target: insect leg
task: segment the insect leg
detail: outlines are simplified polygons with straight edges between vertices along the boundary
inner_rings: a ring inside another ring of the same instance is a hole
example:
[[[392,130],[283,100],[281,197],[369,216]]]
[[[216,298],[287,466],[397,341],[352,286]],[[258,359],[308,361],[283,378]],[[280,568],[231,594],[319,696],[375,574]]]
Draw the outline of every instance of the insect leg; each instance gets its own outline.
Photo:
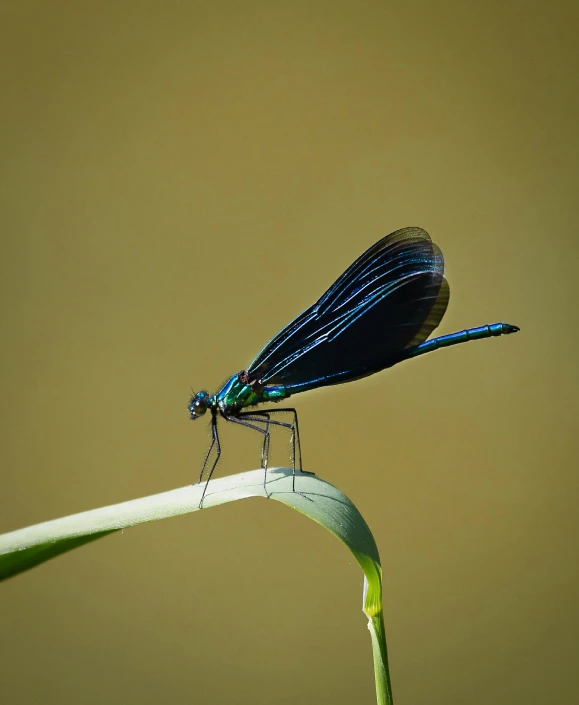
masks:
[[[212,421],[212,440],[208,450],[205,457],[202,467],[198,482],[200,483],[202,481],[203,477],[207,464],[209,458],[212,450],[215,444],[215,434],[213,431],[213,419]]]
[[[204,462],[203,465],[199,481],[200,483],[210,454],[214,446],[216,446],[216,455],[208,475],[198,508],[202,508],[203,501],[207,490],[208,485],[220,457],[221,451],[220,443],[217,428],[217,417],[214,413],[211,420],[212,436],[212,441]]]
[[[267,451],[266,463],[268,462],[270,439],[269,428],[270,424],[276,426],[287,428],[292,430],[292,439],[293,437],[293,425],[291,424],[279,421],[273,420],[269,417],[273,410],[263,410],[265,411],[245,412],[240,413],[239,416],[242,416],[245,420],[250,421],[255,424],[265,424],[265,427],[268,432]],[[295,475],[295,451],[292,454],[292,468]],[[262,454],[262,468],[263,466],[263,459],[265,451],[265,439]]]
[[[315,474],[303,470],[302,463],[302,457],[297,412],[295,408],[286,408],[276,409],[268,409],[260,411],[243,412],[239,415],[245,417],[254,422],[259,422],[264,423],[264,421],[256,417],[263,416],[269,418],[269,422],[273,425],[289,428],[292,433],[291,441],[292,445],[292,468],[293,472],[292,485],[292,491],[295,491],[296,452],[299,459],[299,463],[298,467],[299,471],[305,474]],[[293,423],[287,423],[271,419],[269,415],[279,413],[291,413],[293,416]]]
[[[274,409],[268,409],[265,411],[258,411],[253,413],[258,414],[264,414],[291,413],[293,416],[293,424],[288,424],[272,420],[271,423],[277,425],[282,425],[291,429],[292,431],[292,463],[293,475],[292,486],[294,492],[295,490],[296,451],[299,459],[298,467],[299,471],[305,474],[315,474],[307,471],[303,471],[302,456],[297,412],[295,408],[284,408],[280,409],[276,408]]]
[[[264,470],[264,492],[267,498],[270,496],[266,488],[267,476],[267,470],[269,451],[270,438],[269,425],[269,421],[262,419],[251,419],[256,422],[266,423],[266,428],[264,429],[238,417],[232,416],[225,416],[227,420],[252,429],[264,434],[264,442],[262,450],[262,467]]]

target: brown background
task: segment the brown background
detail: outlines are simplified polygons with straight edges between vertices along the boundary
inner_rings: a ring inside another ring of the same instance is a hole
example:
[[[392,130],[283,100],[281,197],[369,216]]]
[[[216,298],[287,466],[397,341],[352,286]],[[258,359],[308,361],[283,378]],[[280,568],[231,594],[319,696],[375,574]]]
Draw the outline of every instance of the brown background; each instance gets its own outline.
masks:
[[[385,569],[385,616],[397,705],[577,703],[577,520],[577,201],[578,169],[577,4],[526,2],[293,2],[3,2],[1,13],[1,155],[2,417],[0,531],[183,485],[195,478],[209,439],[206,422],[189,423],[186,410],[190,387],[214,389],[248,363],[267,340],[320,294],[364,249],[388,232],[406,225],[423,225],[444,251],[452,294],[440,334],[502,319],[522,326],[521,334],[438,352],[363,381],[297,396],[306,466],[350,494],[374,530]],[[373,703],[374,693],[370,644],[361,607],[362,573],[342,546],[319,527],[274,503],[253,500],[124,532],[64,556],[2,585],[0,677],[6,703]],[[223,428],[223,475],[257,466],[259,441],[243,429]],[[276,438],[273,462],[287,465],[286,439]]]

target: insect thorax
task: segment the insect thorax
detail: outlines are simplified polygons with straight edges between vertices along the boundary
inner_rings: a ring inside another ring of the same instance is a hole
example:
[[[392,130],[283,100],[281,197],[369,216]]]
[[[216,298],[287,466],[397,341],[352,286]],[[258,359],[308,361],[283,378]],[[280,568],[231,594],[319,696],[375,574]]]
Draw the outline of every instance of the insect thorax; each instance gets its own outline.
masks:
[[[216,396],[217,403],[221,412],[225,414],[230,414],[245,408],[269,401],[279,401],[290,396],[288,390],[283,386],[266,386],[259,380],[251,380],[246,370],[242,371],[229,379]]]

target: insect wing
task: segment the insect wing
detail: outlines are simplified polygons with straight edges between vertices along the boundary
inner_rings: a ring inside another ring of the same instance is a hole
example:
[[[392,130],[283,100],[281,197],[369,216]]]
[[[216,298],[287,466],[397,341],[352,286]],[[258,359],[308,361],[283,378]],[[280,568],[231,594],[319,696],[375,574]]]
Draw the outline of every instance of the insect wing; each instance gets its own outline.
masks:
[[[265,383],[290,387],[319,386],[355,379],[392,365],[401,358],[405,349],[424,341],[440,322],[448,304],[449,288],[443,275],[444,263],[442,253],[421,228],[405,228],[386,236],[361,255],[338,279],[313,306],[307,309],[274,337],[250,365],[248,372],[252,379],[258,379]]]

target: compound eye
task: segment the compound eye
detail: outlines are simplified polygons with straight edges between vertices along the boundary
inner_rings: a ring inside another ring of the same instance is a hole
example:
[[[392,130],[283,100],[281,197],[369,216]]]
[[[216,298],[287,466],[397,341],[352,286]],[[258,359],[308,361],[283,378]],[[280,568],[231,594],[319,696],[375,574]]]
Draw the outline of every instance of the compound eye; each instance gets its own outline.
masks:
[[[194,401],[192,411],[195,416],[201,416],[205,414],[207,410],[207,399],[203,397],[202,398],[198,398]]]
[[[204,415],[211,405],[211,398],[207,391],[200,391],[192,396],[188,407],[190,415],[190,419],[194,420]]]

